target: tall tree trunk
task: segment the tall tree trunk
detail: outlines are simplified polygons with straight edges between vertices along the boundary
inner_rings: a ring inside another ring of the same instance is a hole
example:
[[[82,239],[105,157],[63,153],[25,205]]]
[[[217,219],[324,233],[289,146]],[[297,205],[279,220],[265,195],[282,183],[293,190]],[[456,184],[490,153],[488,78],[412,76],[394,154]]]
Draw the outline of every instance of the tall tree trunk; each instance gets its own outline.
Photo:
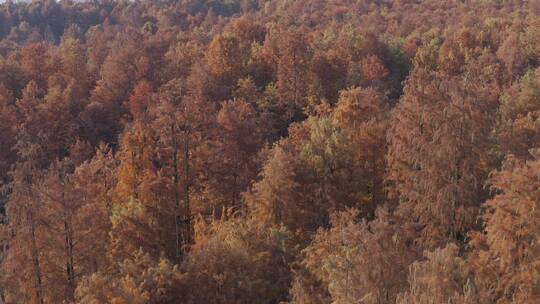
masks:
[[[184,154],[184,164],[185,174],[184,178],[185,212],[185,235],[184,239],[187,245],[192,243],[192,226],[191,220],[190,197],[190,185],[189,180],[190,170],[189,149],[190,149],[189,140],[190,133],[187,129],[185,135]]]
[[[66,293],[65,297],[67,302],[74,302],[75,280],[74,260],[73,247],[73,232],[71,222],[71,216],[67,210],[67,207],[64,201],[64,234],[65,242],[66,264],[67,286]]]
[[[176,247],[175,245],[176,262],[180,263],[182,253],[181,230],[180,232],[181,225],[180,220],[181,208],[179,190],[179,179],[178,156],[178,147],[176,139],[176,129],[173,123],[171,129],[171,137],[173,149],[173,156],[172,154],[173,162],[173,178],[174,188],[175,210],[175,237]]]
[[[38,303],[43,304],[44,302],[43,298],[42,285],[42,276],[40,264],[39,259],[39,251],[37,246],[36,235],[36,230],[34,218],[32,210],[29,207],[28,214],[28,220],[30,225],[31,233],[31,251],[34,273],[34,278],[35,296]]]

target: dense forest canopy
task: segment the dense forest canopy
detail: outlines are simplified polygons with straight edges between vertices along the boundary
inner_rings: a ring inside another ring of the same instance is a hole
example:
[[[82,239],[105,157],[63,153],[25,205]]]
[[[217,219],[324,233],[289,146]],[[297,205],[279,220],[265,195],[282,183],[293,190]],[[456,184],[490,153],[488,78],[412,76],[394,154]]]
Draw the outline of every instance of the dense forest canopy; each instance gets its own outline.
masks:
[[[201,303],[382,304],[395,303],[540,304],[540,0],[177,0],[5,1],[0,5],[0,303],[116,303]]]

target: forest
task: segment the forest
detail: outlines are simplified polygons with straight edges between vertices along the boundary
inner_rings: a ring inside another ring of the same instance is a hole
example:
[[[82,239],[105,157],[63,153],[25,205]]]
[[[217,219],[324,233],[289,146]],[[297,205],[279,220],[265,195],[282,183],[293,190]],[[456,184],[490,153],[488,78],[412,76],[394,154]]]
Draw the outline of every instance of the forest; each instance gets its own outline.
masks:
[[[498,0],[60,0],[4,1],[0,5],[0,304],[256,304],[540,304],[540,0]]]

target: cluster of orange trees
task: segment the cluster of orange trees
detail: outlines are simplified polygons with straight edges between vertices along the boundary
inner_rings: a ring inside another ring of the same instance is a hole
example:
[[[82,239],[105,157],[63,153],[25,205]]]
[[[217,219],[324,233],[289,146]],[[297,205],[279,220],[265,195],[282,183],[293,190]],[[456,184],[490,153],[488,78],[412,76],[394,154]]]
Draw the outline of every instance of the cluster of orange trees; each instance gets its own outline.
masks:
[[[540,301],[540,1],[425,0],[247,0],[71,1],[37,0],[29,2],[4,1],[0,8],[0,303],[161,304],[176,303],[409,304],[534,304]]]

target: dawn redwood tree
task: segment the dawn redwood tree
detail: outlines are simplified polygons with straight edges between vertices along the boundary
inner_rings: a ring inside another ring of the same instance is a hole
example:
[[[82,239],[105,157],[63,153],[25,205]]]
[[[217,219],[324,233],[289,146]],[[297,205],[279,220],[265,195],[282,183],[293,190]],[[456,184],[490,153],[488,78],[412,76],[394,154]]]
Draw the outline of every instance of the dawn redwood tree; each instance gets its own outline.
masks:
[[[388,102],[384,96],[373,89],[353,88],[352,89],[341,91],[339,100],[332,114],[334,120],[344,131],[351,142],[355,143],[356,147],[354,163],[363,177],[362,191],[367,195],[361,199],[361,203],[371,206],[367,208],[374,211],[377,206],[384,201],[385,197],[384,184],[384,176],[386,169],[386,162],[385,157],[387,149],[386,138],[386,134],[388,127]]]
[[[47,79],[50,73],[50,56],[48,46],[45,42],[41,43],[37,43],[31,44],[21,49],[18,55],[18,61],[25,75],[26,79],[30,79],[35,81],[40,91],[44,91],[47,86]]]
[[[355,160],[356,144],[350,140],[342,129],[328,118],[310,117],[307,121],[300,124],[296,124],[289,128],[289,137],[277,143],[271,151],[263,168],[261,180],[253,184],[251,191],[246,196],[249,208],[260,220],[284,225],[297,234],[300,240],[307,241],[311,233],[315,232],[320,227],[326,227],[329,223],[330,212],[343,210],[348,207],[357,207],[364,214],[369,214],[370,204],[363,204],[362,199],[369,195],[363,186],[362,169],[356,166]]]
[[[73,225],[77,230],[77,241],[74,245],[78,264],[79,273],[86,275],[105,269],[111,264],[107,257],[107,249],[109,245],[109,234],[111,230],[111,226],[110,217],[112,216],[113,198],[113,192],[116,186],[117,180],[117,172],[118,162],[113,153],[111,148],[102,144],[97,148],[94,156],[90,159],[86,160],[77,167],[70,177],[70,182],[77,196],[79,207],[78,211],[73,218]]]
[[[4,86],[0,85],[0,188],[9,182],[9,178],[8,173],[11,167],[16,162],[16,154],[13,150],[16,143],[16,109],[14,105],[14,100],[12,95]],[[0,193],[0,206],[2,206],[4,202],[4,195]]]
[[[85,46],[80,40],[73,38],[68,37],[63,38],[58,50],[58,66],[59,71],[68,81],[71,80],[77,86],[81,96],[87,97],[90,87],[92,79],[91,75],[90,75],[87,62],[88,62]]]
[[[416,303],[420,304],[439,303],[458,303],[471,304],[478,303],[478,298],[475,287],[467,271],[467,264],[465,259],[460,256],[459,251],[459,247],[453,243],[449,243],[443,248],[439,248],[432,252],[426,251],[424,254],[424,259],[416,261],[410,265],[409,269],[408,280],[409,286],[408,290],[399,294],[395,303],[400,304],[409,304]]]
[[[361,84],[365,86],[381,87],[382,84],[384,84],[384,80],[389,74],[389,72],[382,61],[375,55],[370,55],[360,60],[359,65],[361,66],[359,67],[361,78]]]
[[[23,90],[21,98],[17,99],[15,103],[16,108],[17,128],[17,133],[18,137],[26,136],[29,137],[31,136],[33,141],[37,142],[37,135],[39,131],[41,123],[39,119],[38,111],[35,110],[43,103],[37,83],[34,81],[30,81]],[[19,142],[21,145],[23,142]],[[43,159],[46,156],[42,156]]]
[[[302,263],[327,289],[333,303],[390,303],[394,303],[397,294],[407,288],[407,267],[417,257],[415,249],[412,245],[412,239],[413,235],[407,224],[384,209],[378,209],[376,220],[370,221],[359,219],[359,210],[352,209],[339,213],[333,214],[331,220],[332,227],[326,230],[322,229],[318,231],[312,242],[303,252],[304,257]]]
[[[199,303],[278,303],[287,299],[291,276],[289,265],[297,253],[289,231],[283,226],[267,225],[255,218],[247,217],[237,217],[229,211],[207,223],[202,217],[196,224],[196,241],[181,267],[187,282],[185,287],[192,291],[188,294],[186,302]]]
[[[0,58],[0,84],[3,86],[15,96],[13,97],[19,97],[19,93],[24,87],[28,81],[22,68],[20,64],[13,58],[8,59]]]
[[[179,249],[175,233],[177,207],[174,198],[174,189],[162,162],[160,131],[153,123],[154,114],[148,109],[156,103],[156,97],[147,83],[139,82],[129,100],[131,113],[134,119],[126,128],[120,139],[120,149],[116,155],[119,162],[116,176],[117,180],[113,193],[109,255],[113,264],[117,266],[125,259],[133,258],[135,253],[141,250],[156,260],[161,257],[172,259],[176,256]]]
[[[92,144],[97,145],[101,141],[108,143],[117,143],[117,136],[122,132],[122,118],[128,112],[129,107],[124,104],[128,100],[133,88],[137,82],[135,62],[140,56],[140,52],[139,45],[135,42],[138,37],[131,37],[128,35],[123,35],[115,44],[111,51],[108,54],[100,70],[100,74],[95,86],[91,92],[88,102],[84,110],[81,114],[84,130],[88,139]]]
[[[217,127],[214,157],[215,162],[210,169],[215,177],[215,181],[217,190],[216,197],[220,198],[224,201],[223,206],[237,208],[241,207],[241,193],[246,191],[251,182],[256,179],[261,166],[261,161],[258,153],[263,145],[262,131],[258,121],[260,118],[250,104],[243,100],[224,101],[216,118],[217,122],[216,127]]]
[[[226,85],[234,85],[236,81],[245,71],[246,62],[249,57],[249,49],[243,48],[241,47],[239,39],[235,36],[229,33],[225,33],[216,36],[210,44],[206,55],[206,59],[211,72],[214,73],[221,82]]]
[[[276,34],[278,40],[277,71],[277,86],[281,105],[287,108],[287,118],[292,121],[299,119],[303,115],[302,111],[307,104],[309,81],[309,64],[312,54],[309,38],[305,30],[300,29],[293,31],[286,31],[283,33]]]
[[[174,201],[171,197],[166,177],[161,174],[157,156],[158,138],[148,122],[143,119],[134,121],[126,130],[122,136],[120,143],[120,150],[117,155],[119,163],[117,175],[117,182],[114,190],[111,220],[111,240],[109,250],[109,255],[115,264],[131,257],[140,249],[156,259],[163,255],[169,258],[173,257],[175,253],[174,230],[174,222],[175,212]]]
[[[527,68],[527,57],[524,53],[524,48],[522,42],[520,38],[520,33],[516,32],[511,32],[505,39],[501,44],[497,51],[497,57],[504,62],[505,67],[507,70],[507,74],[513,79],[517,78],[525,72]]]
[[[33,161],[27,160],[23,162],[19,162],[15,169],[10,173],[11,178],[9,199],[6,205],[6,213],[9,219],[7,228],[10,235],[8,245],[10,249],[2,261],[2,270],[3,274],[2,281],[3,288],[6,292],[5,296],[7,301],[45,304],[46,294],[46,282],[44,278],[42,252],[45,245],[43,241],[43,235],[45,231],[41,215],[42,204],[31,183],[39,177],[40,170]],[[27,159],[32,157],[32,151],[36,152],[36,147],[30,146],[25,151],[18,149],[21,154]]]
[[[8,228],[13,234],[10,244],[28,252],[12,251],[19,256],[6,259],[5,268],[24,273],[25,269],[17,261],[23,261],[30,253],[33,261],[26,265],[33,265],[33,281],[36,294],[33,298],[13,292],[8,294],[8,298],[24,302],[52,302],[73,301],[78,276],[83,273],[84,268],[79,267],[79,255],[77,250],[80,236],[78,228],[74,223],[74,219],[78,212],[81,205],[80,192],[76,190],[70,179],[70,175],[76,166],[87,158],[91,150],[89,146],[78,141],[70,150],[70,157],[66,157],[61,161],[54,161],[47,169],[37,170],[36,164],[29,161],[22,163],[12,172],[13,180],[10,190],[16,195],[11,195],[8,204],[9,218],[14,220]],[[23,292],[31,290],[27,283],[14,280],[10,288]],[[21,212],[26,212],[26,222],[14,221]],[[30,176],[27,170],[33,166],[34,174]],[[32,149],[25,152],[32,153]],[[29,155],[20,155],[25,158]]]
[[[148,110],[152,103],[153,91],[151,85],[147,81],[143,80],[138,82],[135,86],[131,95],[130,96],[128,101],[129,105],[129,112],[134,120],[148,119]]]
[[[262,179],[254,184],[252,190],[247,196],[248,204],[260,218],[284,224],[292,230],[315,231],[318,227],[327,225],[329,212],[341,210],[345,207],[356,206],[363,216],[372,216],[376,206],[384,200],[383,181],[385,167],[384,152],[386,148],[385,137],[387,125],[385,114],[387,108],[385,98],[374,90],[356,88],[342,92],[339,102],[333,112],[324,117],[312,117],[303,123],[293,125],[289,130],[289,137],[277,143],[270,153],[262,172]]]
[[[42,95],[36,82],[30,81],[23,90],[21,98],[17,99],[15,103],[15,116],[17,120],[17,137],[19,141],[17,145],[28,143],[35,144],[42,152],[35,154],[36,159],[33,159],[39,166],[45,168],[56,158],[61,158],[67,156],[71,145],[75,143],[77,136],[78,127],[77,112],[74,108],[74,102],[70,86],[65,86],[52,80],[51,79],[49,88],[45,96]],[[62,120],[57,118],[62,116]]]
[[[60,81],[57,83],[49,78],[49,87],[43,101],[34,111],[38,110],[37,114],[39,121],[32,124],[35,129],[35,135],[37,137],[42,148],[50,160],[57,158],[62,158],[68,155],[70,146],[76,142],[79,125],[78,115],[79,113],[78,97],[74,92],[74,86],[66,85]],[[62,119],[57,118],[62,117]]]
[[[46,285],[48,283],[44,275],[44,266],[45,262],[42,257],[46,244],[43,237],[45,233],[45,219],[42,213],[43,203],[33,184],[43,176],[43,171],[51,160],[52,155],[45,149],[40,130],[41,122],[39,109],[43,104],[43,100],[40,96],[38,85],[35,81],[30,81],[22,92],[22,97],[16,100],[15,111],[17,133],[15,137],[16,142],[13,149],[17,155],[18,161],[9,173],[10,182],[4,189],[9,195],[5,208],[8,220],[6,228],[9,234],[8,245],[11,248],[3,260],[3,267],[6,275],[3,279],[8,291],[5,296],[8,301],[20,301],[34,303],[44,303],[48,297]]]
[[[120,263],[118,273],[113,275],[106,272],[97,272],[83,278],[76,291],[76,295],[77,303],[83,304],[104,303],[126,303],[134,304],[157,303],[176,303],[184,300],[186,291],[186,283],[189,282],[181,271],[179,271],[178,266],[173,264],[167,259],[162,259],[155,261],[150,255],[138,250],[134,255],[132,259],[126,260]]]
[[[470,267],[475,276],[475,282],[479,289],[480,303],[490,303],[500,301],[505,301],[513,303],[537,303],[540,299],[540,239],[540,151],[536,149],[531,149],[531,160],[523,161],[509,154],[501,170],[494,173],[490,179],[490,183],[497,194],[485,203],[485,211],[482,217],[485,222],[485,226],[482,232],[473,233],[471,242],[473,249],[469,262]]]
[[[188,76],[191,69],[194,64],[199,62],[204,56],[205,47],[198,41],[189,41],[185,42],[180,42],[170,46],[168,52],[164,55],[164,59],[168,64],[166,71],[167,75],[170,75],[171,79],[178,78],[184,78]]]
[[[67,163],[54,162],[41,179],[35,182],[33,186],[38,200],[42,203],[41,213],[44,218],[44,225],[42,229],[46,231],[43,235],[43,242],[48,245],[42,250],[43,264],[43,273],[49,281],[47,287],[48,301],[58,302],[65,301],[73,301],[78,273],[75,248],[77,241],[75,234],[74,217],[80,205],[80,201],[72,185],[69,181],[69,167]]]
[[[418,241],[428,248],[435,248],[449,241],[464,242],[467,234],[472,228],[478,228],[476,217],[481,203],[486,196],[483,187],[489,168],[485,168],[482,163],[483,156],[489,146],[494,117],[493,113],[497,105],[496,101],[490,93],[489,88],[469,74],[451,77],[417,68],[408,79],[402,98],[393,113],[388,136],[389,148],[387,158],[389,168],[387,180],[391,185],[393,193],[399,198],[398,212],[413,223],[417,224],[418,232]]]
[[[179,261],[183,252],[193,241],[193,217],[196,211],[202,212],[207,208],[204,197],[204,185],[198,182],[208,170],[203,170],[207,165],[209,152],[207,147],[215,118],[213,106],[204,99],[195,97],[184,90],[180,80],[173,80],[161,87],[159,94],[159,102],[152,110],[154,117],[152,124],[158,140],[158,151],[161,168],[161,175],[169,186],[171,201],[174,205],[175,227],[176,260]],[[198,203],[194,198],[194,193],[200,193]]]
[[[313,81],[311,84],[312,90],[317,91],[317,95],[322,99],[327,100],[333,104],[339,96],[339,91],[345,87],[347,74],[347,65],[345,59],[340,57],[335,53],[319,51],[314,51],[313,59],[311,60],[310,71],[313,75]]]
[[[540,140],[540,84],[539,79],[540,69],[535,71],[529,71],[518,81],[504,92],[501,98],[501,104],[499,111],[501,122],[497,129],[499,142],[501,149],[504,154],[511,154],[522,159],[527,159],[532,157],[528,150],[535,147]]]

